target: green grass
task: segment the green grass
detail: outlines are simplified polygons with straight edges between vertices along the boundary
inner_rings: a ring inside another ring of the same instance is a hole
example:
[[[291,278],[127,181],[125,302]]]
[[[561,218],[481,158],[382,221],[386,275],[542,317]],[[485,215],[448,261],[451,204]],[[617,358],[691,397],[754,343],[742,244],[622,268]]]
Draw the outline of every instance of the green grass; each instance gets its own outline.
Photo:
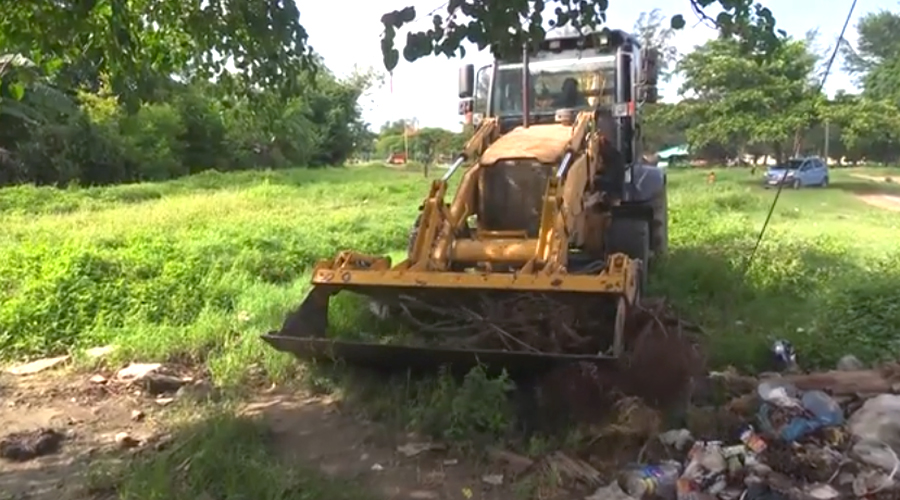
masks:
[[[300,376],[296,360],[267,347],[258,336],[280,326],[284,315],[305,296],[310,265],[343,249],[402,256],[410,226],[429,184],[421,173],[369,166],[358,168],[202,174],[173,182],[90,189],[13,188],[0,190],[0,356],[5,360],[59,353],[112,343],[118,360],[187,360],[207,364],[218,383],[237,388],[261,368],[274,381]],[[772,339],[793,339],[805,367],[827,366],[850,352],[868,361],[897,356],[900,316],[900,251],[895,246],[900,214],[868,206],[853,194],[897,188],[854,179],[847,170],[833,171],[831,189],[784,190],[749,273],[743,270],[775,195],[745,170],[721,170],[714,185],[706,185],[707,170],[673,170],[670,175],[670,256],[652,275],[651,293],[665,296],[685,315],[706,327],[713,368],[730,364],[753,370]],[[330,482],[279,461],[269,449],[261,426],[225,415],[185,431],[178,447],[97,477],[115,487],[120,498],[240,498],[361,498],[356,490],[339,490]],[[313,389],[342,391],[365,404],[367,414],[450,441],[495,441],[509,438],[517,419],[503,399],[511,385],[474,372],[461,385],[444,376],[426,380],[397,380],[389,385],[342,371],[336,377],[316,370],[305,374]],[[330,313],[335,335],[348,336],[379,329],[360,301],[344,297]],[[189,458],[194,465],[179,482],[169,481],[171,470]],[[518,449],[547,449],[539,436]]]
[[[747,275],[742,273],[777,191],[760,189],[760,178],[752,178],[747,170],[717,170],[717,180],[712,186],[705,183],[706,171],[681,171],[673,174],[671,197],[672,217],[670,221],[672,252],[668,263],[655,280],[658,289],[690,316],[704,324],[710,332],[713,364],[751,365],[768,342],[778,337],[794,340],[807,367],[828,366],[843,354],[853,353],[870,361],[897,355],[897,337],[892,325],[900,321],[899,292],[895,284],[900,273],[900,254],[893,243],[900,221],[899,214],[873,207],[857,199],[853,194],[874,189],[870,183],[853,178],[847,170],[832,171],[830,189],[783,190],[764,238]]]
[[[294,364],[286,357],[272,354],[256,337],[279,325],[284,313],[304,296],[307,281],[304,272],[317,259],[332,256],[343,247],[375,252],[402,247],[426,183],[421,176],[374,168],[341,170],[241,173],[233,185],[230,176],[205,174],[170,184],[125,186],[99,190],[59,192],[23,187],[0,191],[0,199],[7,208],[1,216],[4,232],[0,240],[0,350],[5,358],[42,354],[109,343],[117,343],[123,356],[161,359],[171,355],[208,360],[215,374],[227,382],[238,382],[248,363],[262,363],[275,377]],[[168,193],[136,202],[130,196],[137,192]],[[344,318],[339,303],[334,315],[340,330]]]
[[[263,366],[273,378],[293,375],[294,360],[271,351],[257,336],[279,326],[284,314],[304,296],[309,266],[344,249],[400,255],[428,182],[421,175],[378,167],[359,168],[203,174],[168,183],[57,191],[50,188],[20,187],[0,190],[0,298],[0,352],[5,359],[42,355],[112,343],[118,345],[120,357],[147,359],[185,358],[206,361],[220,382],[240,383],[251,365]],[[652,291],[665,295],[687,315],[701,322],[710,332],[715,364],[753,365],[753,353],[776,336],[795,340],[807,363],[829,363],[850,349],[869,360],[897,351],[893,325],[900,324],[898,281],[900,258],[894,248],[900,215],[858,202],[853,195],[875,185],[851,177],[848,170],[832,171],[832,189],[785,190],[748,276],[741,273],[775,193],[761,189],[747,170],[719,170],[717,183],[706,185],[706,170],[672,171],[670,181],[670,258],[654,277]],[[343,299],[332,314],[337,334],[349,335],[368,314],[353,300]]]
[[[249,418],[240,418],[223,409],[215,409],[203,418],[180,428],[174,437],[171,445],[159,453],[149,454],[125,461],[118,458],[94,460],[87,478],[87,489],[98,498],[116,498],[120,500],[207,499],[240,500],[370,500],[378,497],[345,479],[328,479],[309,468],[291,463],[280,457],[286,450],[278,450],[268,429],[259,421]]]

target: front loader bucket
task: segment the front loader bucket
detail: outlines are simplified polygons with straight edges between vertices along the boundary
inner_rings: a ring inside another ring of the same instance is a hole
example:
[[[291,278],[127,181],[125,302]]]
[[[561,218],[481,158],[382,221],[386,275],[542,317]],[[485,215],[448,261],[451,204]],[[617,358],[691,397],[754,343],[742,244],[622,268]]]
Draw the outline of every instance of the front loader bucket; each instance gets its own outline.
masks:
[[[290,353],[303,360],[326,362],[340,361],[351,365],[386,372],[411,370],[417,372],[432,371],[442,366],[449,366],[456,372],[463,374],[477,365],[488,366],[492,372],[502,369],[514,377],[534,375],[547,372],[563,364],[584,361],[612,361],[609,357],[590,355],[554,354],[477,349],[468,350],[452,348],[394,345],[315,338],[284,336],[274,332],[262,337],[266,342],[277,350]]]
[[[434,369],[446,364],[463,371],[479,364],[505,369],[511,373],[533,374],[552,369],[561,364],[583,361],[606,362],[617,360],[626,347],[625,324],[629,310],[636,305],[638,262],[619,254],[613,256],[605,269],[584,274],[493,272],[413,271],[401,264],[393,268],[378,258],[348,254],[333,261],[321,261],[312,274],[313,288],[300,307],[287,317],[280,331],[263,336],[264,340],[277,350],[289,352],[302,359],[324,361],[342,360],[347,363],[381,370]],[[328,338],[328,306],[330,298],[342,290],[369,296],[385,306],[416,331],[417,339],[405,345],[350,341]]]
[[[287,316],[278,335],[283,337],[298,338],[324,338],[327,332],[330,298],[337,291],[330,287],[314,287],[298,308]]]

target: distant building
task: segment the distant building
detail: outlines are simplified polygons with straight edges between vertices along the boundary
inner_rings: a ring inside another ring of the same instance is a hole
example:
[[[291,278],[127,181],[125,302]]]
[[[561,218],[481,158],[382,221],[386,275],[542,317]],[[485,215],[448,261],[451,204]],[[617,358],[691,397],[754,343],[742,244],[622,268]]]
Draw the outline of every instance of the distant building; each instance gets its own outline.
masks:
[[[659,159],[658,166],[663,167],[676,163],[687,163],[689,159],[689,151],[687,145],[680,145],[657,152],[655,156]]]

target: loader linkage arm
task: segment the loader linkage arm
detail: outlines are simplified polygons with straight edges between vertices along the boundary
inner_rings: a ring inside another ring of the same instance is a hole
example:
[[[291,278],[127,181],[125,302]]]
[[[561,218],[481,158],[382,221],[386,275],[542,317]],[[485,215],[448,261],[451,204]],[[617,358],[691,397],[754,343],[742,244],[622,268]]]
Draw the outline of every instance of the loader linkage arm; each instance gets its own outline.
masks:
[[[487,119],[477,130],[454,165],[442,179],[433,182],[428,196],[423,204],[416,238],[409,256],[409,269],[419,271],[448,271],[454,235],[464,226],[467,217],[474,212],[474,203],[480,166],[476,165],[466,171],[452,202],[448,205],[445,200],[449,179],[457,168],[466,162],[478,160],[497,137],[498,123],[495,119]],[[554,174],[549,180],[544,194],[539,234],[532,255],[521,269],[522,273],[531,273],[540,270],[548,274],[565,271],[567,265],[568,223],[563,205],[563,188],[569,168],[590,139],[594,121],[594,113],[585,111],[578,114],[563,156]],[[600,157],[595,150],[587,154],[592,163]],[[597,141],[590,141],[591,149],[596,149]],[[588,175],[588,182],[592,183],[593,175]]]
[[[475,131],[473,135],[467,142],[464,147],[464,151],[461,156],[467,161],[471,161],[475,158],[479,157],[490,145],[496,138],[499,127],[498,122],[496,118],[486,118]]]
[[[538,243],[534,257],[523,266],[522,272],[530,273],[540,269],[546,274],[565,272],[568,261],[569,226],[564,208],[563,189],[568,171],[575,157],[582,148],[591,131],[591,126],[594,122],[594,113],[587,111],[579,113],[573,126],[572,135],[554,175],[549,178],[543,199],[540,228],[538,235]],[[591,182],[592,176],[588,175],[588,182]],[[594,160],[589,158],[589,162]]]
[[[409,257],[409,269],[421,271],[428,270],[446,270],[449,262],[448,254],[451,241],[451,235],[465,223],[465,219],[472,211],[473,207],[469,206],[475,192],[477,179],[474,168],[467,170],[454,197],[452,204],[448,205],[445,201],[448,182],[457,169],[466,163],[476,161],[497,137],[499,129],[498,122],[495,118],[489,118],[484,120],[466,144],[463,151],[453,165],[441,179],[433,181],[428,196],[422,204],[418,230]]]

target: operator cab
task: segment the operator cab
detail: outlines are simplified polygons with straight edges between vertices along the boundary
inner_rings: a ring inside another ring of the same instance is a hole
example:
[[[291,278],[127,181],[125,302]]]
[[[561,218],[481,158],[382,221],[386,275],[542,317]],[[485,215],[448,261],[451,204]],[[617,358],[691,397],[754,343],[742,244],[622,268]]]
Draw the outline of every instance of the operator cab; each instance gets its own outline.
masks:
[[[520,125],[543,124],[572,120],[581,111],[595,109],[598,116],[598,128],[613,142],[627,164],[632,164],[638,159],[635,129],[638,125],[637,103],[652,103],[657,101],[657,51],[649,49],[641,50],[638,40],[624,31],[607,29],[584,35],[572,27],[550,30],[536,51],[525,51],[517,57],[495,60],[494,64],[480,68],[476,74],[471,64],[463,66],[460,71],[460,113],[478,124],[484,116],[497,117],[502,134]]]

